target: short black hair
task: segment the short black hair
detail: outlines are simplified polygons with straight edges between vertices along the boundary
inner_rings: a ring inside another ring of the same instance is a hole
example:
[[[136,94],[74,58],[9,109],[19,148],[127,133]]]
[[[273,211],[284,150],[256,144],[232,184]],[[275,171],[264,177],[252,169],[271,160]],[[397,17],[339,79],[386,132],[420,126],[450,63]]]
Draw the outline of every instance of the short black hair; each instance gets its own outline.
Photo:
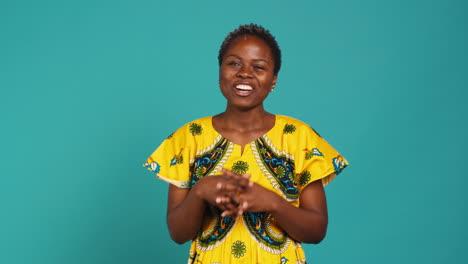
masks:
[[[277,75],[280,69],[281,65],[281,51],[275,38],[268,30],[256,24],[250,23],[252,24],[241,25],[236,29],[228,34],[228,35],[224,40],[221,46],[219,51],[218,58],[219,66],[221,66],[224,56],[226,51],[234,40],[240,36],[245,35],[252,35],[260,38],[265,41],[271,50],[274,61],[274,75]]]

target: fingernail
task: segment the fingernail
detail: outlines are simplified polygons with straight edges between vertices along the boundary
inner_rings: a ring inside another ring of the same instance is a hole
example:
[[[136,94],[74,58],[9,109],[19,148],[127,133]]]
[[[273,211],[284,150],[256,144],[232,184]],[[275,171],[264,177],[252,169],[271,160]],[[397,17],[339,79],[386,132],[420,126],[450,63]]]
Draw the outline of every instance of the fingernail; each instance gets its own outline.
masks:
[[[222,183],[220,182],[218,182],[216,186],[217,189],[220,190],[222,189]]]
[[[245,201],[242,205],[242,206],[244,210],[247,209],[248,205],[247,201],[246,203]]]
[[[254,182],[250,181],[249,180],[248,186],[251,187],[254,185]]]
[[[219,197],[218,196],[215,200],[215,202],[219,204],[221,202],[221,198]]]

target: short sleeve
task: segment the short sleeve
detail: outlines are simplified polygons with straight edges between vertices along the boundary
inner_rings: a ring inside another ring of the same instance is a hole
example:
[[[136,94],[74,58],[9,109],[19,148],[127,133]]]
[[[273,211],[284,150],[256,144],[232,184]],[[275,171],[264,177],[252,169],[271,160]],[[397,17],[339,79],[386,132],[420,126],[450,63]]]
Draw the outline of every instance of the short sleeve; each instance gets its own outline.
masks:
[[[324,186],[330,183],[348,164],[347,160],[340,155],[331,145],[314,130],[306,125],[300,128],[298,147],[295,154],[296,172],[298,185],[300,190],[306,187],[308,184],[317,180],[321,180]]]
[[[190,188],[190,175],[189,171],[190,153],[190,141],[187,137],[186,126],[180,128],[163,141],[161,145],[152,153],[143,165],[155,174],[159,178],[180,188]]]

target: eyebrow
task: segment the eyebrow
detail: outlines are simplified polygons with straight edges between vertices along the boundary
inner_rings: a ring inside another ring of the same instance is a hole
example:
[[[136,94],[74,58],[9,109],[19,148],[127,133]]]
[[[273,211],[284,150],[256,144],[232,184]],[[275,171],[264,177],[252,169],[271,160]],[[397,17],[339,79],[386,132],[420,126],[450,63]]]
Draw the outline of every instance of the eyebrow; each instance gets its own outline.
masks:
[[[231,56],[239,59],[242,60],[242,56],[241,58],[240,56],[231,54],[232,55],[227,55],[226,58],[231,57]],[[262,61],[268,64],[270,64],[267,60],[263,59],[255,59],[252,61]]]

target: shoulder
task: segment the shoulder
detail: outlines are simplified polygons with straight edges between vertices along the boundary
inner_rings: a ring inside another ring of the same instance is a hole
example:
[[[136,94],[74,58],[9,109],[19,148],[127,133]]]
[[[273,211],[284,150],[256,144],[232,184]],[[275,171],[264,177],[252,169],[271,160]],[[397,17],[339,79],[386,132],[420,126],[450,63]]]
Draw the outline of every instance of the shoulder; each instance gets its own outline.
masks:
[[[211,116],[207,116],[209,117],[205,117],[193,120],[185,124],[180,127],[173,133],[168,137],[170,138],[176,136],[176,137],[193,136],[197,136],[202,135],[205,131],[210,129],[211,125]]]
[[[285,134],[298,134],[302,135],[307,134],[311,134],[312,136],[316,136],[320,137],[320,135],[308,124],[300,120],[288,116],[280,115],[275,115],[277,116],[276,120],[278,128],[281,128]],[[293,133],[296,132],[298,133]]]
[[[281,115],[276,115],[276,121],[282,123],[289,123],[300,127],[301,126],[307,126],[309,125],[302,121],[292,117]]]

